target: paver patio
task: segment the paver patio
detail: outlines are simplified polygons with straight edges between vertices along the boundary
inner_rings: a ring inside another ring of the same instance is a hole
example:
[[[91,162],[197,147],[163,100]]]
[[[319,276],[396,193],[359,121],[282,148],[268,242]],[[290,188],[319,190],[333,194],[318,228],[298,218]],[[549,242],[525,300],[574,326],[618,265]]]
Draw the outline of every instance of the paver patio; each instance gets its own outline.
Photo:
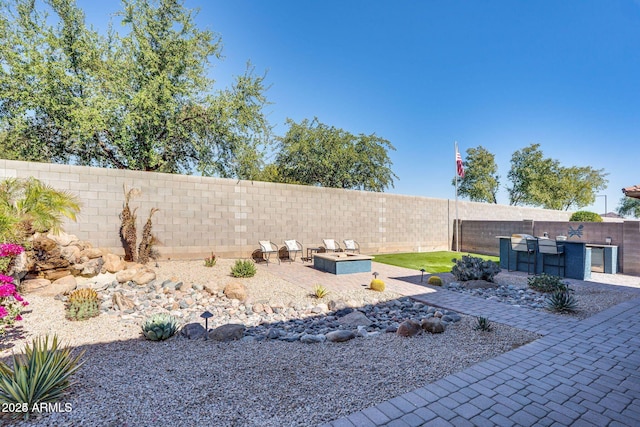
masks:
[[[594,287],[621,285],[638,288],[638,298],[630,300],[583,320],[525,309],[420,284],[420,272],[374,263],[373,268],[385,282],[390,290],[426,303],[474,316],[486,316],[491,312],[491,320],[539,333],[542,338],[445,378],[343,418],[327,423],[322,427],[363,426],[569,426],[640,426],[640,278],[620,275],[594,275],[593,280],[606,281],[611,284],[572,281],[573,285]],[[307,264],[286,264],[268,266],[270,272],[292,282],[311,288],[318,283],[330,289],[367,286],[372,277],[370,272],[337,276],[316,271]]]

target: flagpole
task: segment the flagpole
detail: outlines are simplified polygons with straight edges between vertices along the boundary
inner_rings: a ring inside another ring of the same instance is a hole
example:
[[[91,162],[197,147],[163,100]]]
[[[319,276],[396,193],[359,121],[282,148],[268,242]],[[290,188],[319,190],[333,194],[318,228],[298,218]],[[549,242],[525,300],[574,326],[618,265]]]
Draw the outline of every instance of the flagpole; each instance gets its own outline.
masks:
[[[455,164],[456,166],[455,175],[455,213],[456,231],[455,236],[456,234],[456,252],[459,252],[459,228],[458,205],[458,175],[457,160]],[[454,155],[457,159],[458,149],[457,140],[454,143],[454,148],[455,152]]]

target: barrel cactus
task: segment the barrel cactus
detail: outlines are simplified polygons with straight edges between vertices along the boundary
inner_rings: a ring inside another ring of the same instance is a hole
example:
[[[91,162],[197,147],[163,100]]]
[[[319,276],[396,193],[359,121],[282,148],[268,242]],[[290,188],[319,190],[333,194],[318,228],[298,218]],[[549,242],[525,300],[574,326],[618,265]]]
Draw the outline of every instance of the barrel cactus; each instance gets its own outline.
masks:
[[[178,320],[173,316],[163,313],[159,313],[149,316],[146,321],[142,326],[142,332],[145,337],[146,338],[153,341],[160,341],[165,340],[173,336],[178,331]]]
[[[382,280],[378,279],[373,279],[370,284],[370,289],[375,290],[373,291],[383,292],[385,289],[385,284]]]
[[[92,289],[87,288],[73,291],[68,298],[66,310],[66,318],[69,320],[84,320],[89,318],[98,316],[100,313],[98,293]]]
[[[438,276],[430,276],[427,282],[429,285],[436,286],[442,286],[443,283],[441,278]]]

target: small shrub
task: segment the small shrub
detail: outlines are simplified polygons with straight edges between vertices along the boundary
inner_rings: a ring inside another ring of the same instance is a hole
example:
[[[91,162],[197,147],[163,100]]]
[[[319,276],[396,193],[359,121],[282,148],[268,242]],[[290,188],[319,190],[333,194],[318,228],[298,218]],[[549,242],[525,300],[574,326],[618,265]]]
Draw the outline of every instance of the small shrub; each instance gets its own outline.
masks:
[[[320,285],[317,285],[314,287],[313,294],[316,298],[320,299],[328,295],[330,293],[329,292],[325,287]]]
[[[165,340],[173,336],[178,331],[178,320],[173,316],[163,313],[159,313],[149,316],[142,326],[142,332],[145,337],[146,338],[153,341],[158,341]]]
[[[69,296],[66,311],[66,319],[74,321],[85,320],[89,318],[98,316],[100,314],[98,294],[95,290],[87,288],[88,289],[81,289],[73,291]]]
[[[375,290],[373,291],[383,292],[385,289],[385,284],[382,280],[378,279],[373,279],[370,283],[370,289]]]
[[[427,283],[430,285],[435,286],[442,286],[443,283],[441,278],[438,276],[430,276]]]
[[[217,259],[216,255],[212,252],[210,257],[205,258],[204,263],[205,261],[205,267],[212,267],[216,264],[217,260]]]
[[[546,300],[547,304],[547,309],[557,312],[572,312],[576,310],[577,306],[577,302],[570,289],[566,291],[557,291],[552,293]]]
[[[232,277],[243,278],[247,278],[252,277],[256,274],[256,270],[255,266],[251,260],[237,260],[231,270]]]
[[[602,217],[598,214],[593,212],[587,211],[577,211],[572,214],[569,220],[573,222],[601,222],[603,221]]]
[[[498,264],[492,261],[486,261],[481,258],[467,255],[463,255],[461,260],[455,259],[451,261],[455,263],[451,272],[458,281],[481,280],[492,282],[494,278],[501,270]]]
[[[493,328],[488,318],[480,316],[476,318],[476,325],[474,326],[474,330],[489,332],[493,330]]]
[[[563,282],[561,278],[557,276],[548,275],[548,274],[543,273],[538,275],[528,278],[528,285],[530,288],[539,292],[547,293],[561,291],[568,291],[569,287],[567,283]]]
[[[49,347],[49,337],[33,339],[32,345],[27,344],[24,355],[13,355],[13,364],[12,368],[0,361],[0,403],[9,403],[20,406],[26,410],[15,415],[21,415],[27,419],[34,404],[39,403],[52,403],[60,400],[67,388],[71,386],[70,378],[82,365],[79,359],[83,356],[84,350],[74,357],[69,348],[59,348],[57,336],[54,335],[50,349]]]

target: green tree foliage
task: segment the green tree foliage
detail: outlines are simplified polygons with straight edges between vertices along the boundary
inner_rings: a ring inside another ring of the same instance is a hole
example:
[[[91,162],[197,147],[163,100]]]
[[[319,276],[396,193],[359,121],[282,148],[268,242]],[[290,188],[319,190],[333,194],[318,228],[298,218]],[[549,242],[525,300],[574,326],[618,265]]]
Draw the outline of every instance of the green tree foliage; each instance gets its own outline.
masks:
[[[369,135],[354,135],[346,131],[319,122],[317,118],[311,121],[304,119],[300,124],[288,119],[287,123],[289,128],[285,136],[280,139],[280,149],[276,157],[275,168],[267,168],[270,178],[283,182],[349,189],[357,189],[380,192],[393,185],[393,179],[398,177],[392,172],[388,150],[395,150],[390,142],[373,134]]]
[[[620,204],[617,209],[617,213],[621,216],[626,217],[631,216],[636,218],[640,218],[640,199],[628,197],[624,197],[620,200]]]
[[[606,174],[602,169],[598,170],[590,167],[563,167],[559,161],[544,157],[542,152],[539,148],[539,144],[533,144],[514,153],[511,160],[511,168],[508,174],[511,185],[508,189],[511,205],[526,205],[542,207],[547,209],[568,210],[573,207],[581,208],[593,203],[597,192],[606,188],[607,181]]]
[[[572,214],[569,220],[573,222],[603,222],[602,217],[598,214],[594,212],[586,211],[577,211]]]
[[[212,58],[220,58],[222,45],[219,36],[209,31],[202,31],[194,26],[194,12],[185,8],[181,0],[123,0],[123,9],[118,15],[125,30],[121,34],[110,28],[106,37],[85,26],[83,13],[72,0],[46,0],[44,7],[52,12],[52,19],[31,0],[0,1],[0,34],[3,40],[0,50],[0,153],[6,158],[74,163],[128,169],[176,173],[197,171],[205,175],[236,176],[240,178],[254,178],[262,163],[259,147],[268,141],[270,129],[262,109],[266,104],[264,78],[255,76],[249,64],[244,75],[238,76],[232,87],[213,93],[213,81],[206,76]]]
[[[497,203],[496,197],[499,186],[499,176],[497,173],[497,166],[495,162],[495,156],[483,147],[481,146],[475,148],[470,148],[466,150],[466,158],[463,163],[465,168],[465,176],[458,183],[458,194],[463,197],[468,197],[471,201],[480,202]],[[454,179],[453,185],[456,184]]]
[[[0,241],[7,241],[21,243],[27,237],[35,232],[60,231],[65,218],[75,220],[80,210],[80,205],[76,197],[68,192],[57,190],[34,178],[21,179],[13,178],[8,178],[0,182]]]

